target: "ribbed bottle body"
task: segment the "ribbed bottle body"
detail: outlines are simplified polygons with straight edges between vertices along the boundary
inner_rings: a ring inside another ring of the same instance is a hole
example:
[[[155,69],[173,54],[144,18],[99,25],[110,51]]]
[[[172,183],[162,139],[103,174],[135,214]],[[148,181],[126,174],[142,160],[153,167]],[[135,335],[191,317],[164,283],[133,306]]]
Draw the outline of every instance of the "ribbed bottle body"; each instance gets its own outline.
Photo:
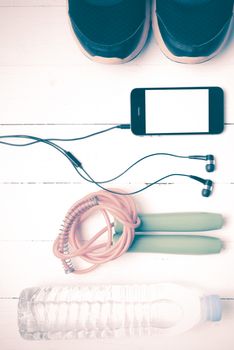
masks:
[[[21,294],[18,309],[18,317],[19,331],[23,338],[32,340],[47,339],[101,338],[112,337],[141,336],[176,333],[180,324],[184,324],[184,319],[187,315],[183,306],[178,298],[178,295],[173,298],[173,294],[181,292],[181,298],[184,299],[183,288],[180,292],[180,286],[176,286],[168,284],[153,284],[149,285],[113,285],[37,288],[25,289]],[[199,322],[201,314],[200,298],[194,298],[193,302],[192,313],[193,323]]]

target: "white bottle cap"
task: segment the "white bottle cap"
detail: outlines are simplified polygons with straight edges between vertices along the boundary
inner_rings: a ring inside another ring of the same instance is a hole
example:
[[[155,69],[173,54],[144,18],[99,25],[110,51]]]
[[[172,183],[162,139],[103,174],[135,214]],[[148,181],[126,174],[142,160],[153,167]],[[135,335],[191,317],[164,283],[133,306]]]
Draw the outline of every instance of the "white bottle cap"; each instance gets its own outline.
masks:
[[[204,304],[205,318],[207,321],[211,321],[216,322],[221,320],[222,316],[222,309],[221,302],[219,296],[215,295],[208,295],[210,296],[205,296],[202,301],[203,306]]]

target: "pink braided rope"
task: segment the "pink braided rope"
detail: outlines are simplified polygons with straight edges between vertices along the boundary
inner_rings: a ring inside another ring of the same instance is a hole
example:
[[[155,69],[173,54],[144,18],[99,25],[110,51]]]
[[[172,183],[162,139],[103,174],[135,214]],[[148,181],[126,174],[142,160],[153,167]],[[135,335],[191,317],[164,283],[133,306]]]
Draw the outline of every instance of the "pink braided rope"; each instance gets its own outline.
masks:
[[[74,204],[70,209],[66,215],[62,229],[53,246],[53,251],[56,257],[61,259],[66,273],[72,272],[78,274],[86,273],[95,269],[101,264],[108,262],[117,258],[126,252],[134,240],[135,232],[135,228],[139,226],[140,222],[133,199],[129,196],[125,195],[118,195],[105,191],[99,191],[88,195]],[[98,232],[89,240],[84,242],[80,239],[79,230],[83,222],[91,215],[99,210],[105,219],[106,226]],[[113,224],[110,220],[109,215],[113,216],[117,220],[123,224],[123,232],[121,236],[115,244],[113,242]],[[71,258],[79,257],[92,265],[83,269],[74,269]],[[107,233],[107,238],[105,242],[101,243],[96,243],[97,239]],[[114,191],[124,193],[126,192],[114,189]]]

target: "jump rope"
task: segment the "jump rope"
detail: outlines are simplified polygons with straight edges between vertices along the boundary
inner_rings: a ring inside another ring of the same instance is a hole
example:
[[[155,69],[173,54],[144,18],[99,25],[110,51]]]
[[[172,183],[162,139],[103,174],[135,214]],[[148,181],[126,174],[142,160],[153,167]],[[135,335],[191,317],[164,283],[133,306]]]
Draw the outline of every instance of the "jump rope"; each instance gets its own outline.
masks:
[[[211,180],[206,180],[194,175],[175,173],[167,175],[135,191],[128,192],[113,188],[107,188],[103,185],[114,181],[122,176],[135,166],[146,159],[155,156],[168,156],[172,157],[194,159],[208,161],[205,168],[209,172],[214,171],[215,167],[215,161],[213,155],[202,156],[198,155],[190,156],[184,156],[167,153],[155,153],[149,154],[139,159],[118,175],[109,180],[97,181],[87,172],[81,163],[71,152],[66,150],[55,142],[77,141],[86,139],[109,131],[115,129],[129,129],[129,124],[121,124],[78,138],[48,138],[46,139],[28,135],[6,135],[0,136],[0,144],[18,147],[23,147],[33,145],[37,143],[43,143],[55,149],[66,157],[77,173],[81,178],[90,183],[97,185],[102,191],[93,193],[85,197],[73,205],[65,217],[61,231],[54,243],[53,250],[55,256],[61,259],[64,269],[66,273],[75,273],[79,274],[88,272],[96,269],[99,265],[109,261],[115,259],[125,253],[133,243],[135,236],[135,229],[140,225],[141,221],[137,213],[134,202],[130,195],[135,195],[160,182],[170,177],[177,176],[187,177],[200,182],[206,186],[202,191],[203,196],[208,197],[212,192],[213,184]],[[77,232],[83,222],[96,211],[100,211],[104,218],[106,225],[103,229],[96,233],[90,240],[83,242],[80,236]],[[113,228],[114,224],[111,221],[110,216],[122,224],[122,234],[113,243]],[[83,269],[74,267],[72,260],[75,257],[79,257],[88,263],[89,267]],[[5,140],[13,139],[30,140],[29,142],[23,143],[18,143],[6,141]],[[106,242],[97,242],[102,235],[107,235]]]

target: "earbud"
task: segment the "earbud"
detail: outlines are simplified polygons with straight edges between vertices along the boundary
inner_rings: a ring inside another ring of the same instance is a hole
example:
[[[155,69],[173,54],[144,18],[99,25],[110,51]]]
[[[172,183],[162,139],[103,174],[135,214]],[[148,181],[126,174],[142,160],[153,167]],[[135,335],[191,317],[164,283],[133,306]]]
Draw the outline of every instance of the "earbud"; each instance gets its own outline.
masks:
[[[213,182],[210,180],[206,180],[205,184],[205,188],[202,191],[202,196],[204,197],[208,197],[212,194],[213,188]]]
[[[205,187],[206,188],[203,188],[202,192],[202,196],[204,197],[208,197],[212,194],[213,188],[213,183],[212,181],[208,179],[204,179],[193,175],[190,175],[190,179],[191,178],[202,183]]]
[[[206,168],[207,172],[213,172],[215,169],[215,159],[213,155],[209,155],[205,156],[207,157],[208,164],[206,164]]]
[[[197,155],[193,155],[188,157],[189,159],[193,159],[202,160],[208,161],[208,162],[205,167],[207,172],[213,172],[215,169],[215,157],[212,155],[210,154],[205,156]]]

